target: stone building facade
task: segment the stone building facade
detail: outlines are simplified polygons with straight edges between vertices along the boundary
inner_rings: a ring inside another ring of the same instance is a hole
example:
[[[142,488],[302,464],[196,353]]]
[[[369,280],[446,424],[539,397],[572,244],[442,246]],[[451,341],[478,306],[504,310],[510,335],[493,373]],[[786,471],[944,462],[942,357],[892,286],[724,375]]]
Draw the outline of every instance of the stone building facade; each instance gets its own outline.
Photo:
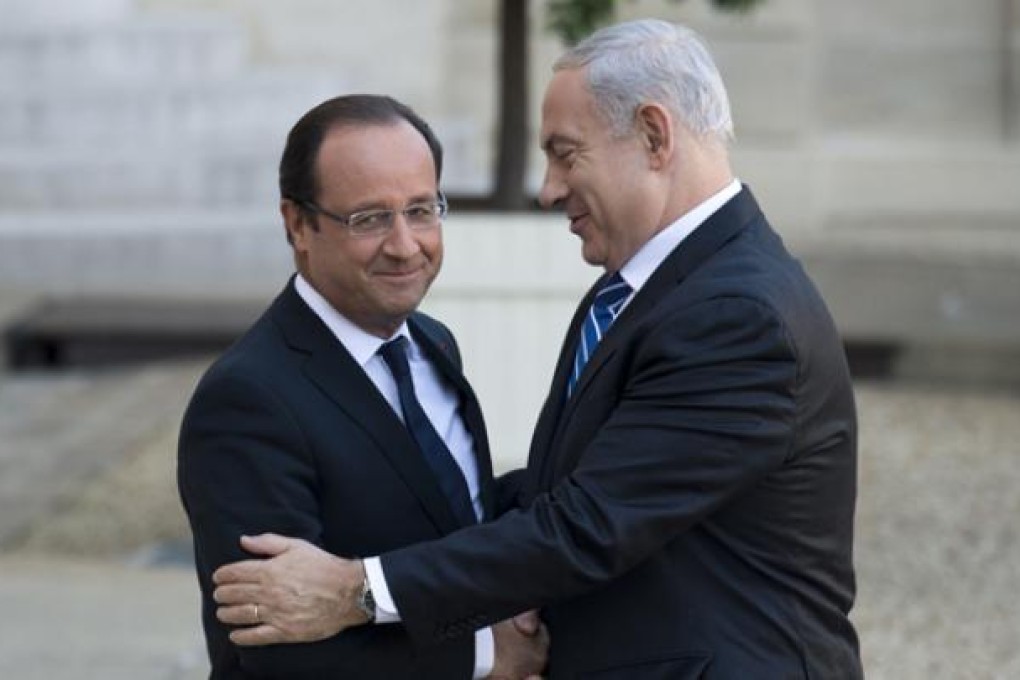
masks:
[[[449,152],[445,186],[450,193],[483,193],[491,184],[495,127],[497,0],[0,0],[0,290],[13,288],[39,295],[104,294],[264,298],[276,291],[292,267],[278,217],[275,169],[286,131],[302,111],[337,92],[385,92],[410,103],[435,125]],[[1020,0],[771,0],[750,16],[719,15],[703,0],[619,2],[622,17],[657,16],[687,22],[707,37],[729,86],[737,126],[734,165],[820,283],[846,336],[912,346],[920,363],[959,366],[936,353],[942,346],[1020,347],[1020,76]],[[471,373],[492,416],[495,438],[516,456],[523,450],[570,310],[595,273],[581,264],[576,241],[555,215],[452,215],[446,226],[446,270],[426,304],[458,329]],[[532,0],[531,127],[536,130],[541,93],[560,44],[545,28],[544,1]],[[537,187],[543,172],[535,138],[531,140],[530,186]],[[506,359],[497,366],[485,359],[493,350]],[[975,371],[1002,374],[1003,362]]]

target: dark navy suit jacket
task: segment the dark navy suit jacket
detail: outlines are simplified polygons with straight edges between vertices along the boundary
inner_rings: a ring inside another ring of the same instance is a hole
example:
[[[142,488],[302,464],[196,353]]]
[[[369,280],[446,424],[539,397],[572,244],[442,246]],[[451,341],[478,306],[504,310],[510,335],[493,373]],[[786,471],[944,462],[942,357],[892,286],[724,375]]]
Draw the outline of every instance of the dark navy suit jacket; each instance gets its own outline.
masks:
[[[438,538],[460,528],[436,480],[396,414],[343,346],[297,294],[291,281],[257,323],[209,369],[199,384],[184,417],[179,444],[178,485],[193,531],[207,645],[212,663],[212,678],[471,678],[474,662],[474,642],[471,630],[424,650],[414,648],[401,625],[364,626],[317,643],[243,648],[229,642],[227,628],[216,619],[210,574],[223,564],[251,557],[240,549],[239,536],[270,531],[305,539],[341,556],[369,556],[421,541]],[[409,318],[410,330],[432,363],[460,394],[462,416],[475,441],[483,502],[488,516],[493,516],[496,500],[485,427],[476,397],[462,375],[455,339],[443,325],[420,313]]]
[[[841,341],[821,297],[798,263],[788,253],[746,187],[690,235],[667,257],[614,323],[589,361],[570,400],[564,398],[580,326],[600,280],[582,301],[569,328],[531,446],[522,507],[495,522],[383,555],[383,569],[406,626],[419,645],[435,644],[523,610],[541,606],[552,636],[550,678],[621,679],[859,678],[862,674],[856,634],[848,618],[855,591],[852,540],[856,487],[856,418],[850,378]]]

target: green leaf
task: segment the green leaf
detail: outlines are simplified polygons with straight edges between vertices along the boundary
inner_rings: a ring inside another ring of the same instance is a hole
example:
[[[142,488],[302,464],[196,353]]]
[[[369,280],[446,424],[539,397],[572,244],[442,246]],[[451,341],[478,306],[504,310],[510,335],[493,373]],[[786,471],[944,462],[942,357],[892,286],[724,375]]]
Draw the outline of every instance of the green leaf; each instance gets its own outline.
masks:
[[[548,7],[548,28],[563,39],[569,45],[573,45],[599,28],[609,23],[615,18],[616,0],[550,0]],[[710,4],[717,9],[724,12],[745,13],[759,5],[764,4],[765,0],[709,0]],[[675,3],[683,2],[686,0],[671,0]]]
[[[764,3],[764,0],[711,0],[712,5],[722,11],[743,13],[748,12],[757,5]]]
[[[557,34],[569,45],[575,44],[598,28],[610,22],[615,15],[615,0],[551,0],[548,6],[548,24],[550,29]]]

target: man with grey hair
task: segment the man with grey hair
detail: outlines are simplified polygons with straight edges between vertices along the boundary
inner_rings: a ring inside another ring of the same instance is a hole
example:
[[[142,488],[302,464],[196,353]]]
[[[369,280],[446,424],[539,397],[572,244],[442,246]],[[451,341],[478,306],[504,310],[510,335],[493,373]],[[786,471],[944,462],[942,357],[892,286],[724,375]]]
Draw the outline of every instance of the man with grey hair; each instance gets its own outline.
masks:
[[[860,678],[862,674],[856,634],[848,618],[855,590],[851,545],[856,489],[856,418],[850,379],[839,335],[818,292],[770,226],[748,188],[734,178],[726,149],[733,130],[725,88],[706,48],[690,29],[647,19],[598,31],[558,61],[543,102],[541,140],[548,164],[540,201],[564,209],[587,262],[606,270],[580,303],[567,332],[550,390],[536,427],[521,495],[521,509],[442,538],[363,560],[346,560],[276,535],[261,536],[258,552],[272,559],[234,564],[217,572],[222,616],[267,602],[267,623],[235,634],[244,644],[267,644],[326,636],[370,619],[349,603],[368,594],[423,647],[538,606],[552,634],[549,677],[636,678]]]

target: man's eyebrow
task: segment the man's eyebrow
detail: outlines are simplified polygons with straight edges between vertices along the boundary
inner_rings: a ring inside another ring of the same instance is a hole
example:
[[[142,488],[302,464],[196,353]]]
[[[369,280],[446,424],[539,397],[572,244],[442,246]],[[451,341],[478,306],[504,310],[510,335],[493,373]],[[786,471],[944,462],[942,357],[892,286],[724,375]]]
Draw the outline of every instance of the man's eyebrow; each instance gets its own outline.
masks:
[[[370,199],[355,205],[347,214],[380,210],[392,210],[397,209],[388,202],[381,199],[377,200]],[[435,192],[424,192],[411,196],[404,205],[398,209],[403,209],[409,206],[437,200],[438,196],[438,190]]]

